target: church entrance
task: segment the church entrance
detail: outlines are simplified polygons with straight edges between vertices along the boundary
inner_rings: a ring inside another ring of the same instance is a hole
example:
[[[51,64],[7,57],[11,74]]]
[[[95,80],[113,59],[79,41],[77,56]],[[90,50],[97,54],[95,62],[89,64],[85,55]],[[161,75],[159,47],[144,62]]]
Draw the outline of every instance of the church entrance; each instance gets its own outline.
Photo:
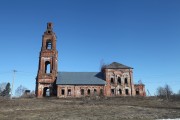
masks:
[[[50,91],[49,87],[45,87],[43,91],[43,97],[50,97]]]

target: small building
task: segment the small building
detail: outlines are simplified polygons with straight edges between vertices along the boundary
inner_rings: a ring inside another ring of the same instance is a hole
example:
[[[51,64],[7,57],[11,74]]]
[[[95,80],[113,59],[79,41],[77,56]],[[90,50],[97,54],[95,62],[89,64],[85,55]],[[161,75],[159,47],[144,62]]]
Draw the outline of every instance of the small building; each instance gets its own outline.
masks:
[[[53,26],[52,22],[47,24],[47,29],[44,33],[43,37],[42,38],[42,45],[39,58],[39,65],[38,72],[36,80],[36,94],[38,98],[41,98],[47,96],[56,96],[60,98],[72,97],[95,96],[99,96],[101,95],[110,97],[123,96],[144,96],[146,95],[145,90],[145,85],[141,84],[134,84],[133,79],[133,68],[127,66],[116,62],[114,62],[108,65],[104,66],[100,72],[58,72],[57,66],[58,62],[58,53],[56,49],[56,36],[54,32],[53,31]]]

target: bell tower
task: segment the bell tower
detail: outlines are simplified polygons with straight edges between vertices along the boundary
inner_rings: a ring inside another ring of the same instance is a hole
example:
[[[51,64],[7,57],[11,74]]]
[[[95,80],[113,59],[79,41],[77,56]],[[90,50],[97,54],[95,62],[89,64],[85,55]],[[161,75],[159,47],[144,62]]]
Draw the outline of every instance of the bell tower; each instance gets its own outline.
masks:
[[[47,28],[42,37],[42,45],[39,57],[39,62],[38,73],[36,79],[36,96],[39,98],[49,96],[56,96],[57,92],[56,93],[56,88],[57,70],[58,56],[58,52],[56,49],[56,36],[54,32],[53,31],[53,24],[51,23],[47,23]]]

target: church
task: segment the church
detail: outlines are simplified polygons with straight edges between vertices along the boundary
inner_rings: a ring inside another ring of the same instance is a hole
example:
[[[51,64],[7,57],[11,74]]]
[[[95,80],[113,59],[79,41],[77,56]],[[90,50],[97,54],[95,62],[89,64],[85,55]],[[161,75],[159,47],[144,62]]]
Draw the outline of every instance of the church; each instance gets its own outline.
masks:
[[[141,84],[134,84],[133,79],[133,68],[122,64],[117,62],[112,62],[111,64],[103,66],[100,72],[58,72],[58,52],[56,48],[56,36],[53,30],[53,24],[51,23],[47,23],[47,28],[42,37],[42,45],[39,57],[39,62],[38,71],[36,79],[36,94],[37,98],[41,98],[46,97],[55,96],[59,98],[63,98],[91,96],[105,96],[109,97],[124,96],[146,96],[145,87],[145,85],[140,83]]]

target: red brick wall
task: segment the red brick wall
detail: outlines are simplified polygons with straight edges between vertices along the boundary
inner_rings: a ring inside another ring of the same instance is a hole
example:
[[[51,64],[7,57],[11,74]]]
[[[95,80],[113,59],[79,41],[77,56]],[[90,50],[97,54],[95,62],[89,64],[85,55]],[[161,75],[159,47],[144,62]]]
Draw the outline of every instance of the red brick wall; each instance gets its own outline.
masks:
[[[134,95],[134,91],[133,76],[133,70],[131,69],[106,69],[104,70],[105,74],[106,83],[105,88],[105,95],[108,96],[132,96]],[[126,94],[126,89],[128,90],[128,94]],[[118,78],[120,78],[120,82],[121,81],[119,84]],[[113,79],[114,83],[111,82],[111,79]],[[127,79],[127,83],[125,83],[125,79]],[[115,92],[112,92],[113,91]]]
[[[134,87],[135,92],[138,93],[140,93],[135,95],[143,96],[146,96],[145,85],[143,84],[135,84]],[[139,91],[140,92],[138,92],[138,91]],[[136,92],[136,91],[137,91],[137,92]]]
[[[57,63],[58,53],[56,49],[56,37],[52,30],[52,27],[48,27],[48,26],[52,26],[52,23],[48,23],[46,32],[44,32],[44,34],[42,38],[42,45],[39,57],[39,65],[38,72],[36,80],[36,94],[38,98],[43,97],[44,92],[44,88],[46,88],[50,89],[50,92],[51,96],[57,95],[55,94],[56,90],[53,89],[56,89],[55,82],[57,75]],[[50,63],[50,73],[45,73],[45,63],[48,62]],[[53,46],[49,49],[46,48],[47,41],[51,41],[52,45]],[[49,31],[51,32],[48,32]]]
[[[98,85],[77,85],[79,86],[73,85],[58,85],[57,90],[57,97],[61,98],[62,97],[66,97],[64,98],[69,97],[80,97],[89,96],[100,95],[100,91],[102,88],[104,94],[104,86]],[[84,95],[81,95],[81,89],[85,90],[84,91]],[[71,94],[68,93],[68,89],[71,90]],[[88,95],[88,89],[90,89],[90,95]],[[62,95],[62,90],[64,90],[64,95]],[[94,93],[94,89],[96,89],[96,93]]]

